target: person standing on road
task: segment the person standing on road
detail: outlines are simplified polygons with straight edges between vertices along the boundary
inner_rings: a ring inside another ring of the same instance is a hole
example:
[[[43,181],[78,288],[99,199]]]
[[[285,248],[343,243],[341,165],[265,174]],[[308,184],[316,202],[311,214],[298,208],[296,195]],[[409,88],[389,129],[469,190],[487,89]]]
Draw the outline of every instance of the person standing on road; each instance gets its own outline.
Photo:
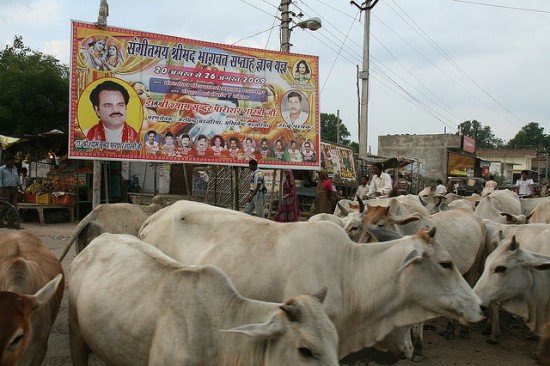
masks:
[[[277,212],[274,217],[274,220],[280,222],[292,222],[299,221],[301,214],[299,209],[297,197],[296,186],[293,174],[291,170],[285,170],[285,180],[283,184],[283,200]]]
[[[8,156],[5,161],[5,165],[0,166],[0,196],[17,208],[17,203],[19,188],[21,184],[17,167],[14,164],[15,160],[12,156]]]
[[[530,178],[528,178],[529,174],[529,170],[523,170],[521,173],[521,177],[516,182],[515,189],[516,193],[518,193],[519,198],[529,198],[533,197],[533,187],[534,181]]]
[[[255,209],[257,214],[259,218],[264,218],[264,195],[267,190],[265,184],[265,179],[264,174],[258,167],[258,162],[254,159],[249,160],[249,168],[251,172],[251,178],[250,192],[246,198],[246,204],[244,210],[245,213],[252,215]]]

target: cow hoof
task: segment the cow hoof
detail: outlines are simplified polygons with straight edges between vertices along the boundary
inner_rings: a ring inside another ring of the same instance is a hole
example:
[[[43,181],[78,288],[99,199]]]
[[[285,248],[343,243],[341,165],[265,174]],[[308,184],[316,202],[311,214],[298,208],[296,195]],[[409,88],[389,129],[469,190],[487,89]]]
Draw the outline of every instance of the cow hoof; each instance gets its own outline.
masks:
[[[495,339],[491,339],[487,340],[487,343],[493,345],[499,344],[497,343],[499,342]]]
[[[424,356],[420,354],[415,354],[414,356],[413,354],[412,362],[422,362],[424,360]]]

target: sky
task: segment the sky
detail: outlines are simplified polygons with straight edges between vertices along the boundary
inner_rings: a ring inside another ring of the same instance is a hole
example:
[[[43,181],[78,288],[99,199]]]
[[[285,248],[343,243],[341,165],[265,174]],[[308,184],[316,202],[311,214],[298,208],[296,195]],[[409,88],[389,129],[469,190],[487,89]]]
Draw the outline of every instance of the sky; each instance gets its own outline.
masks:
[[[527,123],[536,122],[550,132],[550,0],[380,0],[371,12],[368,141],[372,153],[376,155],[379,135],[410,134],[455,133],[460,122],[475,119],[491,127],[496,136],[508,141]],[[274,50],[280,49],[279,33],[280,17],[277,0],[231,0],[219,1],[163,0],[109,0],[109,25],[200,40]],[[364,29],[364,14],[346,0],[292,0],[293,24],[312,17],[321,17],[323,27],[315,32],[294,27],[291,33],[291,52],[320,56],[320,112],[336,114],[337,109],[354,142],[358,140],[357,65],[362,65]],[[0,47],[11,44],[15,35],[22,35],[25,46],[54,56],[67,65],[70,61],[70,19],[96,22],[100,0],[0,0]]]

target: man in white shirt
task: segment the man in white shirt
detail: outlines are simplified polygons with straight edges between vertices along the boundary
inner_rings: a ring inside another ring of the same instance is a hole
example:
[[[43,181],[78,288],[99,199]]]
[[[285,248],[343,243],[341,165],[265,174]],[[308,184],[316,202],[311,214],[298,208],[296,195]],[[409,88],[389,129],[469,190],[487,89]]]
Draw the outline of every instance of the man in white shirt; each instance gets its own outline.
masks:
[[[528,198],[533,197],[533,187],[534,181],[530,178],[528,178],[529,174],[529,170],[523,170],[521,173],[521,177],[516,182],[515,189],[516,193],[518,193],[519,198]]]
[[[367,176],[363,176],[362,178],[361,176],[360,184],[357,189],[356,195],[354,199],[355,200],[357,200],[357,195],[361,200],[365,200],[368,199],[369,186],[368,185],[368,178]]]
[[[291,127],[299,127],[303,126],[306,122],[308,118],[308,113],[301,111],[302,105],[302,95],[295,91],[291,91],[287,97],[287,101],[288,111],[283,112],[283,118],[287,123]]]
[[[373,165],[372,171],[373,175],[370,182],[368,196],[370,198],[382,198],[389,197],[391,193],[392,189],[392,180],[389,174],[383,172],[381,163],[377,163]]]

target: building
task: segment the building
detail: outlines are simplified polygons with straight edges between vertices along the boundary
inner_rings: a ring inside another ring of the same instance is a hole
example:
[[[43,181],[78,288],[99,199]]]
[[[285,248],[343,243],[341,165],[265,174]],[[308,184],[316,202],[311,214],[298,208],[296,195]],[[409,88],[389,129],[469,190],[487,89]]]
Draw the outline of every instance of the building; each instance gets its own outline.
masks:
[[[446,181],[448,177],[465,176],[481,176],[480,160],[476,160],[475,151],[475,139],[466,136],[451,134],[440,134],[412,135],[406,134],[404,135],[387,135],[378,137],[378,155],[389,157],[399,157],[404,156],[409,157],[417,161],[411,168],[414,172],[418,171],[422,176],[432,179],[439,179]]]
[[[538,155],[537,150],[533,149],[481,149],[477,151],[477,155],[481,158],[489,161],[493,164],[500,161],[504,167],[502,175],[504,175],[506,181],[514,181],[518,179],[522,170],[528,170],[534,172],[533,178],[537,180],[537,172],[539,167],[537,163],[537,159]],[[510,175],[510,165],[514,166],[513,167]]]

